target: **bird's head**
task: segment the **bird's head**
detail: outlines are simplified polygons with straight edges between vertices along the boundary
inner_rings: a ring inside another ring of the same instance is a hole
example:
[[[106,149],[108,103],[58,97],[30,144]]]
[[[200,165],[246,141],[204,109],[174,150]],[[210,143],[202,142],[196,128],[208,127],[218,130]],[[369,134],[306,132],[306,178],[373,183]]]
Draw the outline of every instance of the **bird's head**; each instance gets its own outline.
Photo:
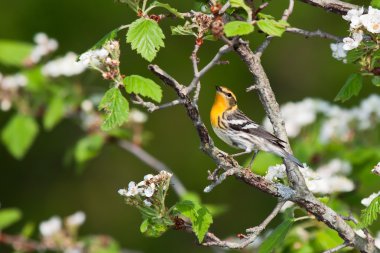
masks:
[[[233,92],[228,89],[228,88],[220,86],[216,86],[216,93],[214,105],[220,106],[226,110],[235,109],[237,108],[237,102],[236,97],[233,93]]]

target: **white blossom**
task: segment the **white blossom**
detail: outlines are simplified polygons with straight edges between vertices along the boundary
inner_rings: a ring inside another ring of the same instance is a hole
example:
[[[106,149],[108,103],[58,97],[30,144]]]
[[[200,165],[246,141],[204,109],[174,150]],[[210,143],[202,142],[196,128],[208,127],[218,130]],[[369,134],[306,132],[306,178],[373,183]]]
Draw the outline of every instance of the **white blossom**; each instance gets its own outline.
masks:
[[[132,109],[129,114],[129,120],[135,123],[139,123],[141,124],[146,122],[147,120],[147,115],[144,113],[136,109]]]
[[[336,174],[347,175],[351,173],[352,169],[352,167],[350,163],[346,161],[341,160],[336,158],[329,161],[327,164],[323,165],[317,169],[317,173],[321,176],[324,177],[328,177],[332,176]]]
[[[144,195],[149,198],[153,196],[155,189],[155,184],[151,183],[148,187],[144,189]]]
[[[79,57],[79,63],[86,67],[90,67],[92,66],[99,67],[102,63],[106,59],[109,54],[109,53],[106,49],[102,48],[101,49],[91,50],[84,53]]]
[[[144,205],[148,207],[150,207],[152,204],[150,201],[145,199],[144,201]]]
[[[371,204],[371,203],[376,197],[380,196],[380,191],[376,193],[373,193],[368,197],[361,200],[361,204],[367,207]]]
[[[83,100],[81,104],[81,109],[85,112],[89,112],[93,110],[94,106],[94,105],[91,100],[85,99],[87,100]]]
[[[69,226],[75,226],[73,227],[80,226],[85,222],[86,216],[84,212],[80,211],[77,212],[67,217],[66,221]]]
[[[364,12],[364,8],[362,7],[358,9],[352,9],[348,11],[346,15],[342,16],[344,20],[350,21],[350,28],[352,29],[356,29],[360,27],[361,26],[361,22],[360,17],[363,13]]]
[[[50,39],[46,34],[42,33],[38,33],[34,36],[34,40],[37,45],[35,46],[30,55],[29,58],[32,62],[33,63],[38,63],[42,58],[43,57],[57,50],[58,46],[58,42],[54,39]]]
[[[85,71],[86,67],[86,66],[77,62],[77,56],[74,52],[69,52],[63,57],[54,60],[49,62],[45,65],[42,68],[42,73],[46,76],[54,77],[65,76],[72,76],[80,74]]]
[[[41,233],[43,237],[49,237],[57,233],[61,230],[62,226],[62,222],[60,218],[58,216],[54,216],[48,220],[41,223],[40,223],[39,227],[40,233]]]
[[[352,37],[347,37],[343,39],[343,44],[344,42],[343,49],[347,51],[357,48],[360,44],[360,43],[363,39],[363,35],[362,31],[360,31],[352,34]]]
[[[138,188],[135,183],[136,182],[131,181],[128,186],[128,191],[126,195],[129,197],[130,196],[134,196],[138,194],[139,193]]]
[[[372,169],[372,173],[376,174],[380,176],[380,162]]]
[[[284,164],[279,165],[271,166],[268,169],[266,174],[265,177],[268,180],[273,181],[277,179],[282,179],[286,178],[286,168]]]
[[[367,14],[361,15],[360,17],[360,21],[362,24],[369,32],[374,33],[380,33],[380,10],[373,8],[370,6]]]
[[[145,181],[152,179],[154,176],[152,174],[148,174],[144,176],[144,180],[147,180]]]
[[[8,99],[3,99],[2,101],[1,99],[0,108],[1,110],[5,112],[5,111],[9,111],[11,108],[12,104],[10,100]]]
[[[343,49],[344,43],[332,43],[331,42],[330,47],[332,51],[332,57],[338,60],[343,60],[345,63],[345,60],[347,55],[347,51]]]
[[[15,90],[21,87],[23,87],[27,85],[28,81],[27,77],[22,74],[18,73],[17,74],[6,76],[2,77],[2,78],[0,81],[0,88],[4,89],[5,90]]]
[[[128,193],[126,189],[119,189],[118,192],[118,194],[125,197],[129,195],[126,194]]]

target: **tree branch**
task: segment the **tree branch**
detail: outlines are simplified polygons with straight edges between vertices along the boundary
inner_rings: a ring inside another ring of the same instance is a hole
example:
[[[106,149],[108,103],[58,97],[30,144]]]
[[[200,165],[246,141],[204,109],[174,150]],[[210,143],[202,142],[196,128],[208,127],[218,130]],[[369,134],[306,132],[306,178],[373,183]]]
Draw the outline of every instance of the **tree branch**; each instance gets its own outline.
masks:
[[[304,36],[305,38],[314,37],[319,37],[321,38],[333,40],[337,42],[341,42],[343,38],[334,35],[320,30],[319,29],[315,31],[309,31],[298,28],[292,27],[290,27],[286,29],[286,32],[291,33],[298,34]]]
[[[174,190],[177,194],[179,196],[183,196],[187,191],[183,184],[182,183],[169,167],[154,157],[146,151],[139,146],[128,141],[124,140],[120,140],[119,142],[118,140],[118,145],[125,150],[126,150],[131,153],[142,161],[149,166],[158,172],[162,171],[166,171],[172,173],[172,186]]]
[[[356,9],[361,8],[358,6],[353,4],[338,0],[301,0],[302,2],[315,6],[322,8],[328,11],[342,15],[345,15],[348,11],[352,9]]]

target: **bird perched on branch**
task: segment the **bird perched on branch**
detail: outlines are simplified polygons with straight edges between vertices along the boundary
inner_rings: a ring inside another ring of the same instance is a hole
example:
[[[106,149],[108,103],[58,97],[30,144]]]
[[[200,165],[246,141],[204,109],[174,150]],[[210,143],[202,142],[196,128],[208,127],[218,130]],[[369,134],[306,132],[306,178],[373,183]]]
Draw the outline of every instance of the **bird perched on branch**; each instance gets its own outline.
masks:
[[[243,112],[238,109],[236,96],[228,89],[220,86],[216,86],[216,93],[215,100],[210,113],[211,123],[214,131],[218,137],[231,146],[237,148],[245,150],[246,151],[231,155],[236,156],[254,152],[253,156],[250,163],[250,167],[258,152],[261,150],[275,154],[283,158],[288,159],[297,164],[298,166],[303,167],[300,161],[286,151],[284,146],[285,142],[272,134],[246,116]]]

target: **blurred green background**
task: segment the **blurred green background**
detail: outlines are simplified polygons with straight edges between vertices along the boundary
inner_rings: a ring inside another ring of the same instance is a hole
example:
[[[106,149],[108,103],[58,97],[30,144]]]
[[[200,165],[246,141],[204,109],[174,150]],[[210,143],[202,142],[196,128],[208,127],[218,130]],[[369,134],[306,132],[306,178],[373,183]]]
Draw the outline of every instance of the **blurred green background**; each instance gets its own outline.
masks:
[[[80,234],[107,234],[114,237],[126,248],[146,252],[212,252],[211,249],[196,246],[194,237],[171,230],[158,239],[147,238],[139,233],[140,215],[138,211],[124,204],[123,200],[117,193],[117,189],[124,187],[132,180],[138,181],[145,175],[154,171],[129,153],[111,144],[105,147],[100,156],[90,162],[83,173],[78,174],[73,166],[65,167],[62,162],[67,149],[71,148],[83,134],[76,124],[66,120],[51,132],[41,132],[33,147],[21,162],[11,157],[4,147],[0,144],[0,201],[2,207],[17,207],[24,211],[24,221],[41,221],[55,215],[65,216],[81,209],[88,215]],[[231,178],[208,194],[202,192],[207,183],[207,171],[215,168],[214,162],[200,151],[198,137],[183,108],[179,106],[150,114],[146,129],[154,135],[145,149],[169,166],[183,182],[187,189],[200,194],[204,203],[221,204],[229,207],[228,211],[215,219],[211,229],[222,237],[243,232],[246,227],[258,224],[274,205],[275,199]],[[62,1],[40,0],[0,0],[0,38],[30,41],[37,32],[44,32],[57,39],[60,45],[57,55],[62,55],[69,51],[83,53],[105,34],[116,27],[129,23],[136,18],[134,13],[125,5],[109,0],[68,0]],[[328,40],[317,38],[306,39],[298,35],[286,34],[282,38],[274,40],[263,56],[263,62],[279,103],[301,100],[306,97],[317,97],[332,101],[349,74],[355,71],[356,66],[344,64],[332,58]],[[206,126],[210,129],[208,116],[213,100],[216,85],[224,85],[231,88],[238,96],[240,108],[259,123],[263,119],[264,113],[257,96],[254,92],[246,94],[245,89],[254,81],[246,67],[235,54],[231,53],[224,58],[229,60],[231,64],[214,67],[203,79],[199,107]],[[161,50],[154,62],[183,83],[188,83],[192,77],[191,63],[189,59],[193,46],[193,38],[170,36],[170,26],[178,23],[174,20],[163,20],[161,24],[167,36],[165,48]],[[293,26],[310,30],[322,29],[340,36],[348,35],[348,24],[339,16],[297,1],[294,12],[289,21]],[[147,63],[126,45],[122,43],[122,70],[127,74],[138,74],[155,79],[147,69]],[[206,42],[199,54],[201,67],[214,56],[220,46],[220,42]],[[288,1],[272,1],[266,11],[279,18]],[[95,89],[104,90],[109,84],[99,78],[88,78],[83,81]],[[193,1],[172,1],[168,1],[181,11],[186,11],[193,7]],[[259,45],[265,35],[256,34],[249,40],[252,47]],[[175,97],[172,91],[164,86],[164,100],[169,101]],[[229,152],[233,151],[211,133],[218,147]],[[376,90],[367,83],[360,96],[362,98]],[[11,114],[1,113],[0,118],[1,128]],[[173,204],[177,197],[172,191],[167,201]],[[349,103],[356,104],[360,99],[354,98]]]

